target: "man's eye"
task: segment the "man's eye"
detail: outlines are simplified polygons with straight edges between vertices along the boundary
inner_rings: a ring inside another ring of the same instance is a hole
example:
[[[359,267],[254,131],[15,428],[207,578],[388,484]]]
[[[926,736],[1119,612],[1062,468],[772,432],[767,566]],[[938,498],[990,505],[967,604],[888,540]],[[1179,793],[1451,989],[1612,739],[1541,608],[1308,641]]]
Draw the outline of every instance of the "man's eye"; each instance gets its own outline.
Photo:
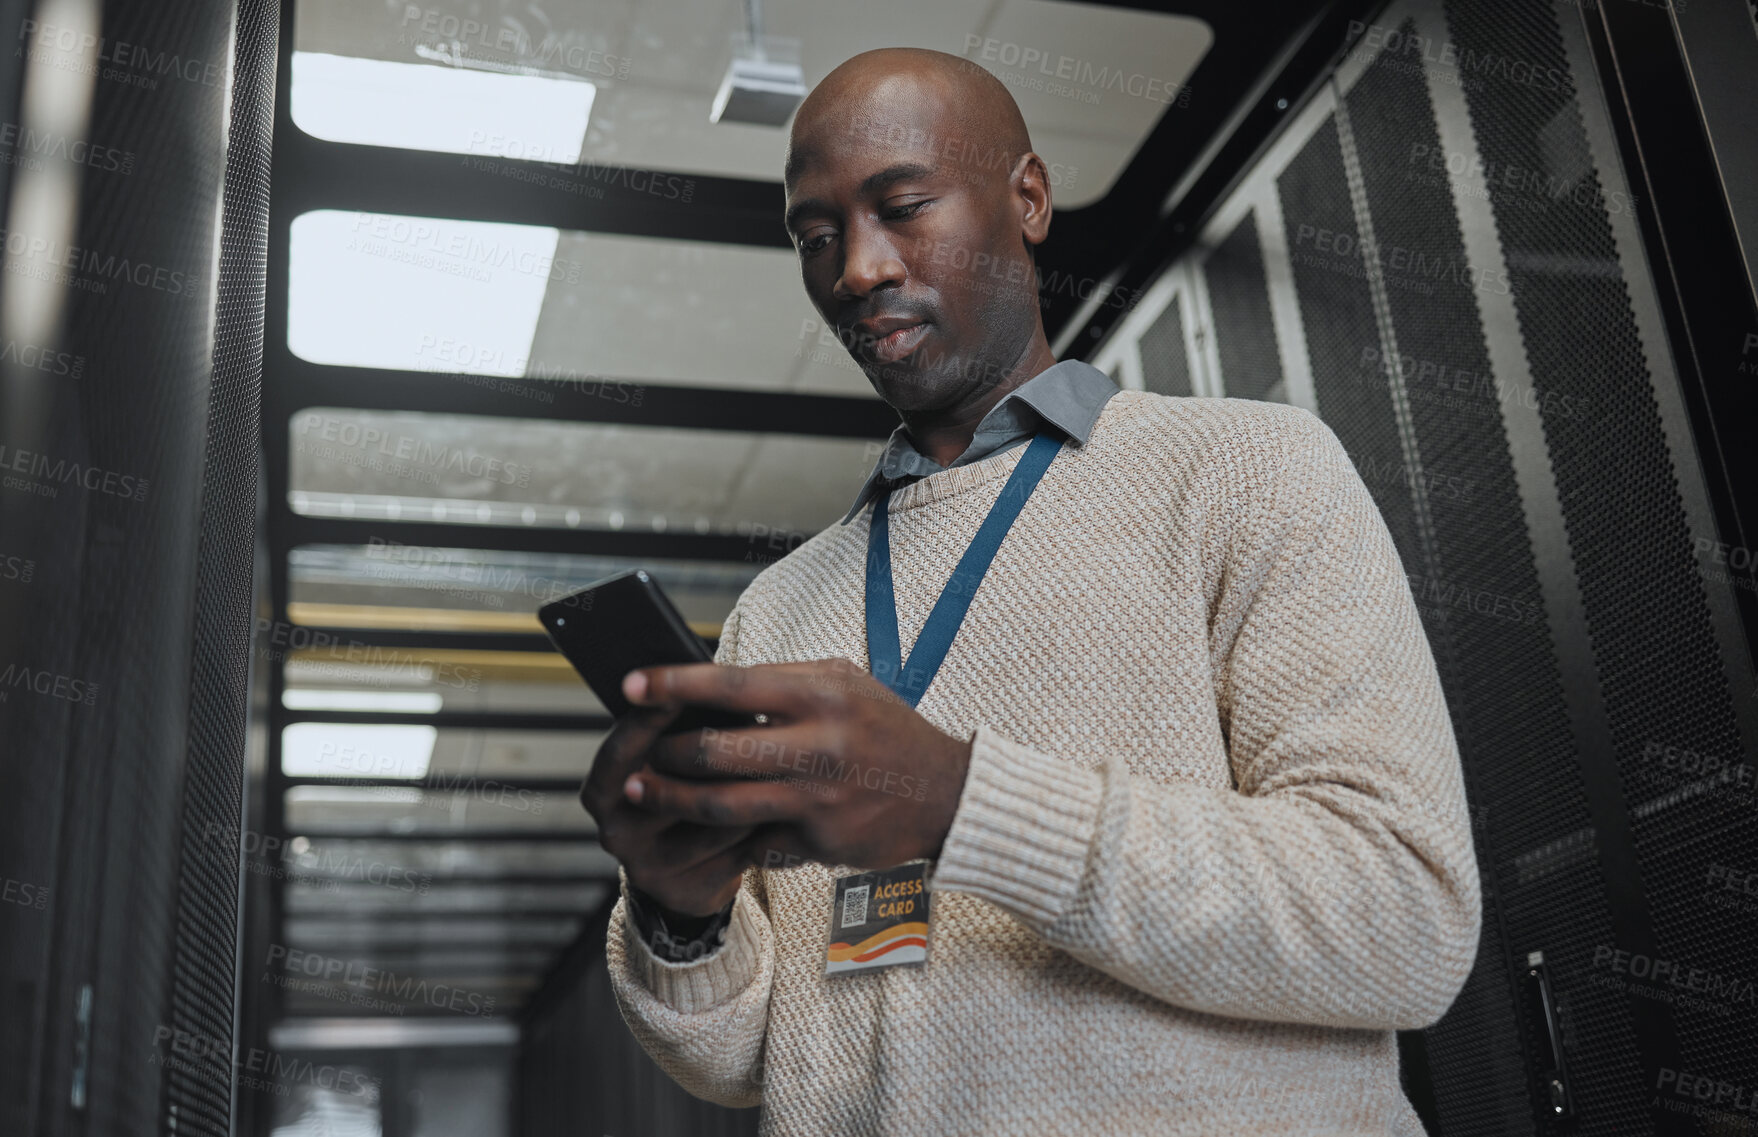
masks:
[[[820,251],[833,239],[833,234],[827,233],[815,233],[802,238],[799,244],[799,248],[802,254],[808,254]]]
[[[920,201],[891,206],[886,211],[888,220],[904,220],[912,217],[924,207],[931,203],[933,199],[924,199]]]

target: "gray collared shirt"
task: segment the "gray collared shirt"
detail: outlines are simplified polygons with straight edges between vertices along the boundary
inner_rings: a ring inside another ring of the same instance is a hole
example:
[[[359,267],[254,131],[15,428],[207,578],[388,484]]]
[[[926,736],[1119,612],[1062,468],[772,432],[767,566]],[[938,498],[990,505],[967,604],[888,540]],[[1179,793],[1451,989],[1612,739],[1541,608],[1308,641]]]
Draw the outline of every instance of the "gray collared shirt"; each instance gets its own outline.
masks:
[[[1081,360],[1066,360],[1053,365],[1009,393],[980,421],[970,445],[951,465],[956,468],[989,457],[1028,441],[1046,425],[1084,445],[1107,401],[1120,390],[1105,373]],[[840,524],[847,524],[888,484],[893,487],[948,469],[916,449],[902,423],[891,434],[887,446]]]

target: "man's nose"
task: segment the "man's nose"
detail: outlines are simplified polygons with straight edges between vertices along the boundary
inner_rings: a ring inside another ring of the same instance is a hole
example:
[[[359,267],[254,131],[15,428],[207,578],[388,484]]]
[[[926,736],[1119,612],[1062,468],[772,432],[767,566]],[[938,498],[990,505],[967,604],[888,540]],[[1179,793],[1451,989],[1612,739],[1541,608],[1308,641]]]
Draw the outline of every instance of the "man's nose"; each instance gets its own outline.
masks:
[[[832,291],[838,300],[861,299],[884,287],[901,285],[907,277],[907,270],[896,243],[882,227],[870,224],[853,224],[848,227],[843,239],[844,260],[841,273]]]

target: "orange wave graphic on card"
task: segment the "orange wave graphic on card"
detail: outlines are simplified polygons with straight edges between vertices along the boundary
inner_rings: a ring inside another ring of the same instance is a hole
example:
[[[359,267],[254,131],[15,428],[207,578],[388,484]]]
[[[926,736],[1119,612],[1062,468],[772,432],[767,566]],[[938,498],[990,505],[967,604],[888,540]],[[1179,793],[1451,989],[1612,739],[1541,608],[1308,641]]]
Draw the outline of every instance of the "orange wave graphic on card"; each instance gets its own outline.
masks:
[[[925,948],[928,925],[922,922],[912,922],[897,925],[877,933],[853,945],[841,942],[830,944],[828,951],[828,960],[835,962],[864,962],[912,942]]]

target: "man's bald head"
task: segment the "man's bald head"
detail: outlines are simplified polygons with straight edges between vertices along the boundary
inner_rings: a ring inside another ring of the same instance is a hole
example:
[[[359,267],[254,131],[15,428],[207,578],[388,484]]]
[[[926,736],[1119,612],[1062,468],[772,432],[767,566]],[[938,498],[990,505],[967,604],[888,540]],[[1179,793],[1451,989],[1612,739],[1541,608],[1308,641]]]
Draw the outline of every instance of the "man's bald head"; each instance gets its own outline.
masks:
[[[983,160],[969,163],[981,171],[992,172],[998,165],[1004,178],[1012,161],[995,161],[997,153],[1015,160],[1032,149],[1024,118],[1004,84],[981,65],[942,51],[902,47],[877,49],[854,56],[833,70],[808,96],[794,117],[783,181],[791,185],[801,165],[819,159],[826,137],[849,132],[879,132],[919,143],[909,149],[946,151],[949,159],[958,161],[960,151],[984,148]],[[923,121],[931,117],[938,129],[926,129]]]
[[[1043,333],[1033,249],[1047,237],[1051,208],[1047,168],[1032,148],[1023,118],[1005,86],[981,66],[947,53],[908,48],[868,51],[841,64],[819,84],[795,114],[784,177],[787,228],[798,250],[806,292],[878,391],[916,429],[944,416],[967,416],[1055,362]]]

